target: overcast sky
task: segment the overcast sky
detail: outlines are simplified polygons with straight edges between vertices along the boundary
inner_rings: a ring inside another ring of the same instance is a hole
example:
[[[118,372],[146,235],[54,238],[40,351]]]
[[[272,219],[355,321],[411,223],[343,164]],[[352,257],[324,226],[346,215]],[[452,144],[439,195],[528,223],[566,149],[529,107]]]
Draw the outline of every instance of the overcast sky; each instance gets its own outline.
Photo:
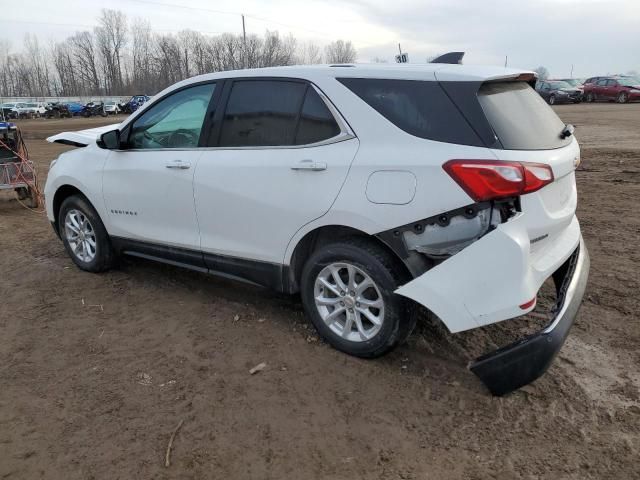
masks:
[[[108,2],[91,0],[0,0],[0,38],[9,38],[14,51],[19,50],[25,33],[35,33],[44,42],[62,39],[77,31],[91,29],[100,10],[105,7],[122,10],[129,18],[146,17],[157,32],[175,32],[187,28],[210,34],[225,32],[242,33],[240,13],[245,13],[247,32],[262,35],[266,29],[292,34],[301,41],[312,40],[322,45],[339,38],[352,41],[357,49],[359,62],[370,62],[375,56],[392,61],[400,42],[413,63],[424,63],[427,57],[450,51],[466,51],[465,64],[504,64],[507,55],[509,66],[531,69],[544,64],[555,77],[568,76],[574,64],[574,76],[581,77],[599,74],[624,73],[631,70],[640,71],[640,0],[423,0],[400,1],[378,0],[239,0],[220,2],[208,0],[112,0]]]

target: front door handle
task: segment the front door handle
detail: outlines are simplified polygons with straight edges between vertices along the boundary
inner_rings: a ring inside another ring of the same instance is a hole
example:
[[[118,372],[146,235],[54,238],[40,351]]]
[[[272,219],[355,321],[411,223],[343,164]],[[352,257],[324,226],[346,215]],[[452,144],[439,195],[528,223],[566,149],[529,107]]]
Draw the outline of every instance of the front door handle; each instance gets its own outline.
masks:
[[[305,159],[298,162],[291,166],[291,170],[303,170],[318,171],[322,171],[327,169],[327,164],[324,162],[316,162],[309,159]]]
[[[181,160],[175,160],[165,164],[166,169],[167,168],[172,169],[189,169],[191,166],[190,162],[185,162]]]

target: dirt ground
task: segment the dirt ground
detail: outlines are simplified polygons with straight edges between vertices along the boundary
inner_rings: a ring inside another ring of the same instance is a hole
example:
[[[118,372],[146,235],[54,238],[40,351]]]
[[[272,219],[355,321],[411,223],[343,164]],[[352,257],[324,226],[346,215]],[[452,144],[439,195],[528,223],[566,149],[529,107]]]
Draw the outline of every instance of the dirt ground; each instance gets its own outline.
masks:
[[[564,120],[576,125],[584,159],[577,174],[580,199],[579,216],[593,262],[586,300],[571,335],[549,372],[534,384],[503,398],[493,398],[465,366],[480,351],[495,348],[491,329],[453,336],[433,322],[424,321],[406,344],[384,358],[368,361],[345,356],[319,341],[304,318],[299,300],[237,283],[140,260],[125,260],[119,269],[96,276],[75,269],[44,216],[25,209],[8,194],[0,195],[0,479],[130,479],[135,478],[304,479],[308,478],[417,479],[640,479],[640,327],[636,313],[639,309],[640,167],[640,105],[583,104],[555,108]],[[44,183],[49,162],[67,147],[45,143],[46,135],[113,122],[109,119],[20,121]],[[173,443],[170,468],[164,468],[165,448],[179,420],[185,421]],[[249,368],[266,361],[265,370],[249,376]],[[512,322],[504,328],[516,330],[519,322]]]

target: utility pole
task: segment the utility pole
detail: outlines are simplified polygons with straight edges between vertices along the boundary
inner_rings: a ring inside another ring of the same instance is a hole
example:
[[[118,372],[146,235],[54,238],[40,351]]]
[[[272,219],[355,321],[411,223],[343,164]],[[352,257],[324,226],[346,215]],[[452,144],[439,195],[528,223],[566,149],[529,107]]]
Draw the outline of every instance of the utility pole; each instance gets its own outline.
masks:
[[[247,55],[246,38],[245,19],[244,14],[241,14],[242,21],[243,37],[243,68],[247,68]]]
[[[572,63],[571,67],[571,71],[570,78],[573,78],[573,72],[574,66]]]
[[[399,53],[401,56],[402,54],[402,52],[400,43],[398,43]]]
[[[508,61],[508,56],[505,56],[505,63],[504,65],[506,69]]]

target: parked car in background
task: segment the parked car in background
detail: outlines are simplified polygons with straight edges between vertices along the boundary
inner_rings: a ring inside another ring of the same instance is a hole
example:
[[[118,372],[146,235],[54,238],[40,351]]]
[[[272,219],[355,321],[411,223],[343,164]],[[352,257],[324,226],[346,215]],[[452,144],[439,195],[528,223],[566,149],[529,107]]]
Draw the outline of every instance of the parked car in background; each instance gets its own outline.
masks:
[[[120,114],[120,107],[117,102],[113,101],[108,101],[104,103],[104,108],[106,113],[110,115]]]
[[[168,88],[118,126],[57,134],[47,140],[85,147],[61,154],[51,165],[45,187],[46,213],[72,261],[81,269],[94,273],[110,269],[119,254],[127,254],[248,281],[300,296],[308,318],[328,344],[351,355],[371,358],[385,354],[407,338],[416,323],[416,303],[428,308],[454,333],[520,317],[534,309],[539,290],[547,279],[556,283],[556,301],[545,329],[478,359],[470,366],[495,395],[503,395],[536,379],[549,367],[576,317],[587,283],[589,258],[575,213],[577,204],[575,172],[581,156],[573,126],[565,124],[531,87],[536,74],[513,69],[439,64],[410,67],[365,65],[267,68],[201,75]]]
[[[45,113],[42,115],[46,118],[71,118],[72,114],[67,106],[67,105],[57,102],[51,102],[45,106]]]
[[[619,103],[625,103],[640,100],[640,82],[631,77],[606,77],[600,79],[593,84],[589,84],[585,85],[585,97],[587,102],[602,101],[615,101]]]
[[[584,81],[581,79],[576,79],[572,78],[570,79],[554,79],[554,80],[566,82],[574,88],[576,88],[581,91],[583,91],[584,87],[583,88]]]
[[[536,85],[536,90],[540,95],[544,99],[551,105],[562,103],[580,103],[582,100],[582,91],[575,87],[564,81],[552,80],[546,80],[542,81],[538,81]]]
[[[17,119],[19,115],[16,103],[4,103],[0,105],[1,112],[2,110],[2,115],[0,115],[0,118],[3,114],[5,119]]]
[[[127,101],[120,105],[120,109],[123,113],[127,113],[129,114],[134,112],[141,106],[148,101],[149,101],[150,97],[146,95],[134,95]]]
[[[84,105],[80,103],[76,102],[68,102],[65,104],[73,116],[78,115],[83,111]]]
[[[105,106],[103,102],[90,102],[85,105],[80,113],[81,116],[86,117],[97,116],[101,116],[106,117],[107,113],[105,109]]]

